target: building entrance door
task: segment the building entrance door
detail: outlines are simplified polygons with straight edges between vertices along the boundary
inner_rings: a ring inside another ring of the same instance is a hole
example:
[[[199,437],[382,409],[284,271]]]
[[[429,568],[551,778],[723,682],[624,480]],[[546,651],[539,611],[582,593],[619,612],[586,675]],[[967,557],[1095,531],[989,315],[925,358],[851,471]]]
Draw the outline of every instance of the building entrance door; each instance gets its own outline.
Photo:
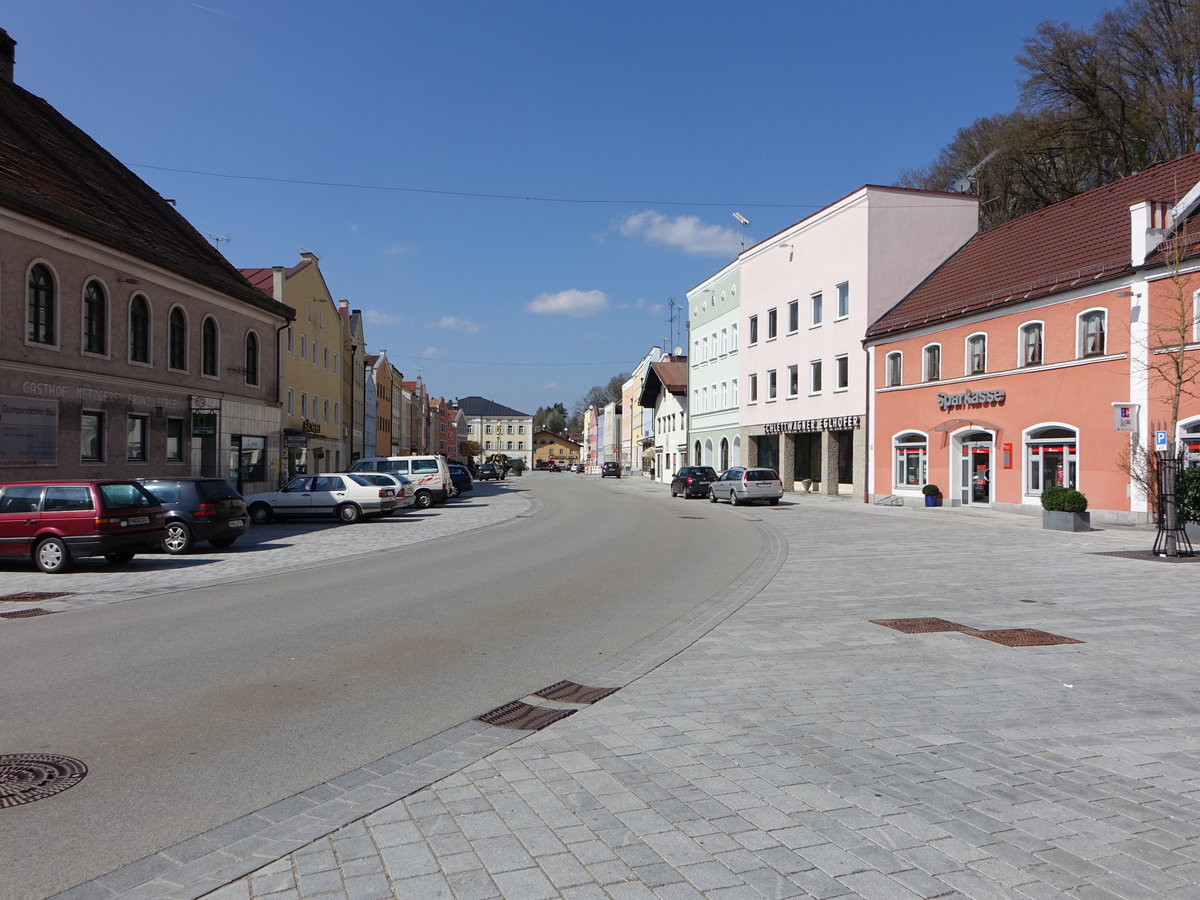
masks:
[[[963,436],[961,440],[959,483],[960,498],[962,505],[990,505],[992,498],[992,466],[993,440],[989,433],[975,432]]]

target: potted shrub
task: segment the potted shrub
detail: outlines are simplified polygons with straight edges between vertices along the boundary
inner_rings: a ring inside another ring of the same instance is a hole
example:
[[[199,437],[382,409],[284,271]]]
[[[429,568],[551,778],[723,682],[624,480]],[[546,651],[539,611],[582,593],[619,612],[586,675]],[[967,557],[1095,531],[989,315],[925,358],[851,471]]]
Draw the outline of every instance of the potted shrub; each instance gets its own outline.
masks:
[[[1043,510],[1043,529],[1081,532],[1091,530],[1090,515],[1087,511],[1087,500],[1084,494],[1076,490],[1059,486],[1051,486],[1043,491],[1041,499]]]
[[[927,484],[922,487],[922,492],[925,498],[925,507],[931,507],[940,506],[940,488],[934,484]]]

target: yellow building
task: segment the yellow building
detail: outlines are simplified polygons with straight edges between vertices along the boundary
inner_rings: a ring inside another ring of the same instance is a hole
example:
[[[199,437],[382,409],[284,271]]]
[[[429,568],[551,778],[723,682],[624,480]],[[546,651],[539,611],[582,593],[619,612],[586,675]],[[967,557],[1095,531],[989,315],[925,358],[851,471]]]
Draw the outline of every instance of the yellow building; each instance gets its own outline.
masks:
[[[552,462],[560,465],[566,465],[581,461],[581,444],[559,433],[546,429],[539,429],[534,432],[533,438],[534,450],[534,468],[541,468]]]
[[[282,347],[283,438],[285,446],[283,479],[302,473],[342,471],[350,466],[349,421],[343,406],[346,381],[342,372],[346,322],[332,296],[320,271],[316,254],[305,251],[300,254],[300,262],[293,266],[243,270],[243,275],[262,291],[292,308],[296,314],[295,320],[286,330]]]

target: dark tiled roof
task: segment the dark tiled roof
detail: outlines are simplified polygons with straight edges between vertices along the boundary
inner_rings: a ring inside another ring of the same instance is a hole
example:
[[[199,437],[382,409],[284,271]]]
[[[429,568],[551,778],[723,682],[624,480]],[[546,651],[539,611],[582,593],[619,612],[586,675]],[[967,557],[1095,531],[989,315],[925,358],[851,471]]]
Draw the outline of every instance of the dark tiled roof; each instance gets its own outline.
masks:
[[[668,361],[653,362],[649,367],[638,403],[645,408],[652,408],[661,389],[664,388],[669,392],[676,395],[685,395],[687,390],[688,366],[686,357]]]
[[[87,135],[43,100],[0,76],[0,206],[53,225],[134,256],[200,284],[288,318],[292,313],[252,288],[237,271],[175,208]]]
[[[467,416],[500,417],[512,416],[521,417],[531,417],[526,413],[520,412],[495,402],[479,396],[459,397],[459,409]]]
[[[1117,277],[1132,271],[1130,205],[1143,201],[1176,202],[1200,181],[1200,153],[1194,153],[1095,189],[976,235],[866,331],[868,339],[887,335]]]

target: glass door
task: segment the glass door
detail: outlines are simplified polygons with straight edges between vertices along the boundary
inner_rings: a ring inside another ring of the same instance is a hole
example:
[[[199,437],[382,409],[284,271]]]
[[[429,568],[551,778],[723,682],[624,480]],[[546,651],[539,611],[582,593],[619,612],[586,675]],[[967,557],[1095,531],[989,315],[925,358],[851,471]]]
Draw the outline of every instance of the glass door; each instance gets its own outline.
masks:
[[[961,447],[959,479],[960,498],[962,505],[990,505],[992,498],[992,463],[993,443],[989,435],[968,435],[962,440]]]

